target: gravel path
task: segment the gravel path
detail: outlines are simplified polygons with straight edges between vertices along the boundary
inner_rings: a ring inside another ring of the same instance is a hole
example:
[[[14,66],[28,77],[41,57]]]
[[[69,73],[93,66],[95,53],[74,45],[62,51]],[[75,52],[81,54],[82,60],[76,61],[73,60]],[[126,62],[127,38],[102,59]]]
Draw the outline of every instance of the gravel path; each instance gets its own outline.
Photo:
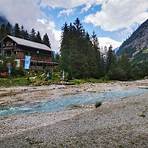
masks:
[[[126,98],[120,101],[114,102],[106,102],[100,107],[77,115],[72,118],[63,120],[55,123],[56,124],[51,124],[35,128],[36,129],[29,129],[23,132],[5,136],[0,139],[0,148],[19,148],[24,147],[22,148],[30,147],[61,148],[148,148],[148,93],[144,94],[139,96]]]
[[[15,115],[0,117],[0,138],[6,137],[10,135],[14,135],[19,133],[23,133],[24,131],[33,129],[38,128],[49,125],[54,124],[61,121],[69,119],[77,115],[93,109],[93,107],[89,106],[87,108],[87,105],[84,109],[84,107],[82,108],[80,107],[75,109],[71,109],[63,111],[57,112],[41,113],[23,114],[19,115]]]

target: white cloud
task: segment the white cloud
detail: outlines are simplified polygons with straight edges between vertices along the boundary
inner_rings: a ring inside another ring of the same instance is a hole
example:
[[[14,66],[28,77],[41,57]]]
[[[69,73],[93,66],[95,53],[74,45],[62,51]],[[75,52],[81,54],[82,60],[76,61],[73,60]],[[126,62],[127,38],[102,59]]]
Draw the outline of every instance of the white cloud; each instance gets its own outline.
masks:
[[[148,18],[148,0],[109,0],[102,4],[102,9],[96,13],[95,14],[91,14],[85,17],[84,21],[87,23],[91,23],[95,25],[96,26],[101,26],[102,29],[109,31],[115,31],[121,29],[126,28],[135,23],[141,23]]]
[[[86,12],[94,5],[98,5],[102,4],[107,0],[91,0],[87,1],[84,5],[85,6],[81,9],[81,13]]]
[[[38,0],[24,0],[23,3],[19,0],[15,0],[15,2],[12,0],[1,0],[0,3],[0,14],[2,14],[6,16],[9,21],[13,23],[16,22],[20,23],[24,22],[23,23],[26,27],[30,27],[30,23],[31,24],[33,28],[34,24],[34,21],[35,23],[37,17],[41,17],[42,13],[41,14],[40,9],[38,5],[37,6]]]
[[[60,17],[61,16],[68,16],[72,14],[73,12],[74,14],[75,9],[65,9],[60,11],[58,16]]]
[[[35,29],[40,31],[42,33],[40,34],[48,33],[51,43],[52,49],[57,50],[58,50],[59,46],[60,35],[60,31],[56,29],[55,23],[51,20],[48,18],[49,19],[44,19],[46,18],[44,14],[40,9],[40,5],[39,0],[23,0],[23,2],[20,0],[15,0],[15,2],[12,0],[1,0],[0,3],[0,14],[2,14],[13,24],[17,22],[22,25],[29,31],[32,29],[30,28],[35,28]]]
[[[89,5],[95,4],[99,4],[103,2],[103,1],[107,1],[105,0],[41,0],[43,6],[44,5],[48,5],[50,7],[55,8],[59,7],[57,8],[63,8],[68,9],[77,7],[82,5],[86,5],[87,8]]]
[[[111,44],[113,48],[114,49],[118,47],[123,43],[121,42],[119,42],[110,38],[106,37],[100,37],[98,38],[100,49],[101,47],[101,51],[104,52],[104,48],[106,45],[107,49]]]
[[[82,8],[81,13],[86,12],[92,7],[92,4],[89,3],[85,5],[86,6]]]
[[[50,38],[50,40],[52,44],[52,49],[53,49],[58,52],[59,51],[60,43],[61,35],[61,31],[57,30],[56,27],[55,23],[47,19],[38,19],[37,22],[38,22],[36,26],[36,28],[40,29],[40,31],[41,33],[48,32],[48,34]]]
[[[56,8],[56,7],[68,9],[76,7],[84,4],[88,2],[90,0],[42,0],[42,3],[48,5],[49,7]]]

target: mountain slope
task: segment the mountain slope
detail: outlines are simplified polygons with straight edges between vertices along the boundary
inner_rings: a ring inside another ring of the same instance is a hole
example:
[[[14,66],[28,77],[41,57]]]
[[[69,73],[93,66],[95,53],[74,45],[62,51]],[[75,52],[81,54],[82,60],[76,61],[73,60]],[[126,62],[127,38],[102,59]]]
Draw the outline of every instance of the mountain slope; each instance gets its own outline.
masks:
[[[120,47],[117,53],[117,55],[122,55],[120,54],[126,53],[131,57],[136,54],[143,50],[143,49],[147,49],[148,47],[148,18],[144,23],[140,25],[138,29],[125,41],[123,43]]]
[[[113,48],[114,49],[120,47],[121,43],[121,42],[114,40],[108,37],[99,37],[98,39],[100,48],[104,48],[106,46],[108,49],[111,44]]]

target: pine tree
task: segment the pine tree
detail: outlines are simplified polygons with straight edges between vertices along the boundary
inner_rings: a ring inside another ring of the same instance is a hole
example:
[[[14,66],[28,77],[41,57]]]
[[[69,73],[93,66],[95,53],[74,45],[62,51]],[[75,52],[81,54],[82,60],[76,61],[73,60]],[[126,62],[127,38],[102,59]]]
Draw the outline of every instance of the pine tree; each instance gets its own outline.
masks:
[[[33,27],[29,36],[29,40],[36,42],[34,41],[36,41],[36,32],[34,28]]]
[[[42,41],[41,36],[39,30],[36,35],[36,42],[41,43],[42,43]]]
[[[47,36],[47,32],[43,37],[43,44],[47,45],[50,49],[51,47],[51,46],[48,35]]]
[[[29,40],[29,34],[27,30],[25,30],[24,33],[24,39]]]
[[[63,33],[62,34],[62,39],[60,51],[61,55],[60,61],[60,65],[61,69],[68,73],[69,75],[70,78],[71,76],[70,61],[70,50],[69,46],[70,48],[69,42],[70,38],[69,37],[69,31],[70,33],[69,28],[67,24],[68,23],[65,23],[62,29]]]
[[[107,62],[106,69],[106,73],[109,78],[109,79],[116,80],[121,80],[122,77],[124,77],[124,73],[123,69],[119,66],[116,55],[115,54],[113,50],[112,51],[112,46],[110,46],[108,51],[107,54]]]
[[[60,61],[60,56],[57,52],[54,57],[53,61],[59,63]]]
[[[98,67],[99,69],[98,62],[99,58],[100,60],[97,44],[97,39],[94,46],[91,40],[89,35],[84,29],[78,18],[77,18],[73,24],[71,22],[69,26],[65,23],[64,27],[63,28],[62,38],[61,47],[61,64],[62,70],[63,70],[68,73],[69,78],[83,78],[98,77]]]
[[[83,28],[82,24],[81,24],[79,19],[77,18],[73,24],[74,25],[70,25],[70,29],[71,35],[70,34],[71,41],[70,39],[71,46],[70,44],[71,52],[70,50],[71,56],[71,72],[73,77],[77,78],[81,78],[86,76],[86,64],[84,67],[84,61],[86,61],[84,54],[83,54],[85,49],[84,48],[84,38],[83,34],[84,36],[82,29],[83,31]]]
[[[14,36],[17,37],[21,37],[21,33],[20,28],[18,23],[16,23],[14,27]]]
[[[74,23],[73,22],[75,29],[76,27],[76,31],[80,33],[83,29],[82,24],[80,22],[79,18],[77,18]]]
[[[94,61],[96,64],[95,70],[96,76],[97,77],[98,77],[102,76],[103,72],[103,70],[101,66],[101,58],[99,44],[97,36],[95,33],[96,32],[93,32],[92,39],[93,48],[94,52],[94,58],[95,56]]]
[[[92,50],[92,45],[90,39],[90,37],[88,33],[85,33],[83,38],[82,36],[81,39],[80,43],[78,41],[78,47],[79,45],[80,44],[80,52],[79,50],[77,51],[80,56],[79,58],[81,57],[80,61],[79,59],[80,65],[79,74],[80,72],[80,78],[87,78],[91,77],[94,71],[93,66],[94,68],[93,64],[93,60],[92,53],[91,48]],[[93,72],[92,70],[93,68]]]
[[[3,23],[0,28],[0,39],[4,38],[7,34],[6,27]]]
[[[12,33],[12,27],[10,23],[8,22],[6,26],[6,29],[7,35],[11,35]]]
[[[20,30],[21,36],[21,38],[25,39],[25,33],[24,26],[22,25]]]
[[[125,54],[122,54],[120,58],[119,57],[118,66],[123,70],[124,76],[122,73],[122,79],[124,80],[128,80],[131,76],[130,75],[131,65],[127,54],[123,53]]]
[[[111,44],[110,46],[107,53],[106,67],[106,73],[112,68],[110,67],[116,64],[116,58],[115,54],[112,49],[112,48]]]

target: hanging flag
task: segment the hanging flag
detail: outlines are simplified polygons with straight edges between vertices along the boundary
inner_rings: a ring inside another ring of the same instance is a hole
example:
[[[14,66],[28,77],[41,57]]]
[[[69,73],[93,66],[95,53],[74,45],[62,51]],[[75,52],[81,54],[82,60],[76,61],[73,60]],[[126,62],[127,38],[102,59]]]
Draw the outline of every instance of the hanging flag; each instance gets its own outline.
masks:
[[[30,68],[31,58],[31,56],[25,56],[25,58],[24,69],[26,69],[26,70]]]
[[[7,63],[8,72],[9,76],[11,75],[12,67],[11,63]]]

